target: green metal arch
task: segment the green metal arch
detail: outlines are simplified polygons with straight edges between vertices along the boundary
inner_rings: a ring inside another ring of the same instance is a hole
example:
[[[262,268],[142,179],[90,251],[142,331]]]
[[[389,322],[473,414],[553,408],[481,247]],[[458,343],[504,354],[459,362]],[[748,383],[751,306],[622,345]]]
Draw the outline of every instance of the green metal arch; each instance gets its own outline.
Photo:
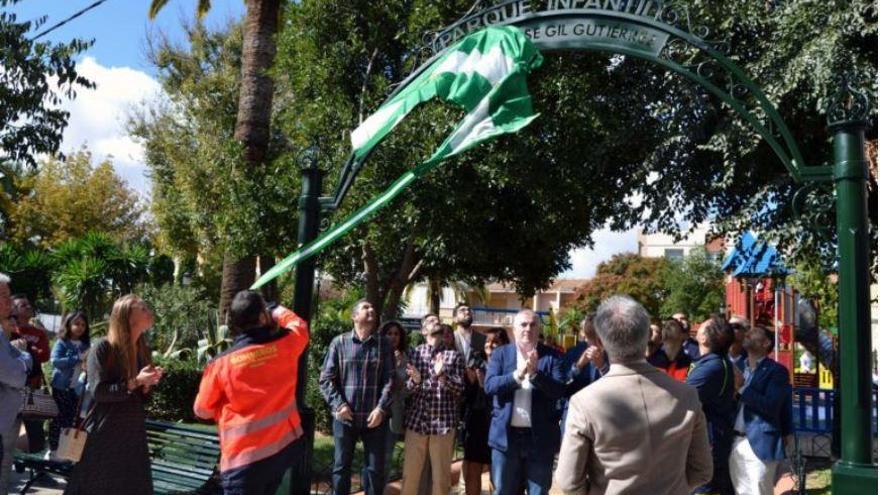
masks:
[[[669,35],[663,50],[671,49],[677,40],[696,50],[696,54],[707,57],[698,63],[684,65],[670,58],[627,47],[621,44],[599,42],[586,38],[574,46],[563,46],[538,39],[532,41],[543,51],[593,51],[620,54],[643,59],[661,66],[702,86],[725,103],[750,125],[768,144],[795,181],[799,183],[820,180],[831,180],[831,166],[807,166],[796,141],[779,113],[758,85],[750,78],[730,59],[702,38],[664,21],[649,17],[601,9],[572,9],[537,12],[497,24],[510,25],[525,29],[553,19],[608,20],[645,27]],[[323,201],[325,208],[334,209],[340,205],[361,169],[369,158],[369,154],[358,160],[351,155],[344,167],[334,196]],[[408,76],[387,98],[392,99],[398,91],[427,68],[441,54],[442,50],[432,55]],[[711,70],[705,70],[708,64],[716,63],[728,78],[728,88],[721,87],[712,80]],[[487,9],[468,16],[449,26],[442,33],[446,33],[485,13]],[[764,113],[768,122],[764,122],[747,107],[747,98],[754,99],[754,108]],[[517,1],[509,0],[490,8],[497,8]]]

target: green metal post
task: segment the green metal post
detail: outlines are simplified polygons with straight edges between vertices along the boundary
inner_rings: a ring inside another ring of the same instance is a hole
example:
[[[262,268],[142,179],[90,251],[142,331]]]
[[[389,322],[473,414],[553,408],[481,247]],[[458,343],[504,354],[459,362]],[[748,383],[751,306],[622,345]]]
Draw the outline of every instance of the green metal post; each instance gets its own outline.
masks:
[[[304,432],[303,439],[306,443],[306,455],[295,463],[292,470],[288,494],[293,495],[309,495],[312,476],[312,461],[315,426],[315,411],[306,404],[305,393],[308,374],[308,346],[299,359],[296,396]],[[298,206],[299,210],[298,245],[303,245],[315,239],[318,235],[321,211],[320,198],[322,188],[323,172],[317,166],[317,161],[312,150],[302,171],[302,190]],[[315,259],[311,258],[298,265],[296,270],[293,309],[301,317],[310,323],[312,314],[315,273]]]
[[[873,438],[871,424],[872,414],[870,349],[869,244],[866,191],[868,176],[864,136],[866,122],[860,118],[835,122],[829,126],[833,133],[834,179],[836,187],[836,202],[839,262],[839,369],[840,383],[839,394],[841,421],[841,456],[832,469],[832,490],[835,495],[876,493],[878,476],[877,466],[872,459]]]

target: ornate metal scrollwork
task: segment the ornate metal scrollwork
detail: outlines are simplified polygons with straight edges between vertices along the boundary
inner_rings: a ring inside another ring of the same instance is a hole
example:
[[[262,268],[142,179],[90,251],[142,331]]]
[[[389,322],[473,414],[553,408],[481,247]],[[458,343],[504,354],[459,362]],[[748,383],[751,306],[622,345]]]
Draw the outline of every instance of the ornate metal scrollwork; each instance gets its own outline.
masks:
[[[408,65],[408,77],[435,54],[462,36],[485,25],[496,24],[528,24],[536,15],[551,18],[547,13],[557,10],[564,16],[582,16],[586,19],[631,22],[635,16],[637,23],[661,33],[665,37],[660,51],[643,58],[657,61],[706,88],[712,94],[722,100],[738,114],[770,144],[776,154],[797,180],[801,179],[799,169],[806,167],[795,140],[773,105],[760,89],[729,57],[731,42],[726,39],[708,39],[714,35],[708,24],[694,23],[691,9],[682,5],[671,5],[659,0],[637,3],[638,9],[631,9],[628,2],[621,3],[621,9],[611,9],[598,2],[578,3],[578,7],[568,7],[574,3],[543,0],[529,2],[529,8],[523,7],[523,0],[477,0],[458,20],[435,32],[424,33],[423,46],[412,51],[412,63]],[[865,112],[867,105],[864,95],[846,100],[852,102],[847,108]]]
[[[827,120],[830,125],[839,124],[849,122],[858,122],[867,120],[870,107],[869,95],[855,87],[852,80],[852,76],[848,74],[844,74],[839,79],[838,89],[832,96],[827,111]]]

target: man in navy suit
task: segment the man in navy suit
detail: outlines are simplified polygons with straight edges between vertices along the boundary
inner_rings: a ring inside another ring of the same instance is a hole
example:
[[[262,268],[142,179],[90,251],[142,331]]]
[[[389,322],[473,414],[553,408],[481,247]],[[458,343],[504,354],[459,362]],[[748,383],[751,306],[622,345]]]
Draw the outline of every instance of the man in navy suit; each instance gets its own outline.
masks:
[[[731,495],[733,491],[727,465],[733,439],[733,423],[735,414],[734,381],[734,367],[727,357],[730,344],[733,340],[732,331],[724,318],[715,315],[701,324],[697,333],[697,339],[701,354],[698,360],[693,362],[685,383],[693,386],[697,389],[706,419],[713,460],[713,477],[710,483],[698,488],[694,493],[719,493],[723,495]]]
[[[748,354],[747,366],[741,374],[737,368],[735,375],[735,383],[739,396],[739,405],[734,425],[734,441],[729,460],[730,472],[736,494],[767,495],[773,494],[777,463],[785,457],[783,437],[792,430],[791,399],[792,390],[787,369],[767,356],[773,346],[774,339],[771,330],[756,325],[747,332],[743,344]]]
[[[560,436],[558,400],[564,396],[566,378],[562,368],[562,360],[558,352],[549,347],[537,343],[542,323],[539,316],[533,311],[524,309],[515,316],[513,327],[514,343],[496,349],[491,355],[485,379],[485,392],[494,401],[489,436],[489,445],[492,450],[492,478],[496,495],[514,495],[521,486],[520,482],[523,477],[529,495],[547,495],[551,484],[553,460],[560,447]]]

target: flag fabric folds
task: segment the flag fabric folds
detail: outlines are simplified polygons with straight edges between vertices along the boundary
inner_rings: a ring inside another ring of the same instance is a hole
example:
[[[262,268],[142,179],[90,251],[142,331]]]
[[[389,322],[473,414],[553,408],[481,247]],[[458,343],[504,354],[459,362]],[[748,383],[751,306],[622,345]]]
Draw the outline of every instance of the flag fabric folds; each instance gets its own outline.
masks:
[[[541,65],[544,58],[519,28],[505,26],[487,28],[467,36],[446,50],[426,69],[351,132],[354,159],[362,160],[419,104],[435,98],[460,106],[468,113],[428,160],[402,175],[387,189],[346,219],[284,259],[260,277],[251,288],[256,289],[290,269],[300,262],[320,252],[386,205],[418,177],[428,172],[444,160],[501,134],[516,132],[536,119],[526,81],[527,75]]]

